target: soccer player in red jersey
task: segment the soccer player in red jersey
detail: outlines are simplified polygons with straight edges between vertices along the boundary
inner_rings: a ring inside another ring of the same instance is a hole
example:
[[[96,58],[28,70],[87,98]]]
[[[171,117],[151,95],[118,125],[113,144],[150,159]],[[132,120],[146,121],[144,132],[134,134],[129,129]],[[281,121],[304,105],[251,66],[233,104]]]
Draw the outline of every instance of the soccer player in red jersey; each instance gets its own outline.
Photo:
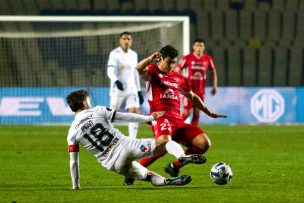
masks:
[[[180,117],[180,93],[190,100],[194,106],[205,113],[212,118],[228,117],[224,115],[211,112],[198,95],[192,92],[190,84],[184,76],[177,72],[172,70],[176,64],[177,60],[178,52],[175,48],[170,45],[167,45],[160,50],[160,52],[156,52],[139,62],[137,69],[141,77],[145,81],[147,92],[146,98],[147,97],[150,107],[150,111],[164,111],[164,116],[155,121],[152,122],[152,131],[153,129],[155,139],[169,140],[173,140],[189,148],[185,152],[185,154],[202,154],[206,152],[210,146],[211,143],[206,133],[198,127],[190,124],[186,124]],[[164,170],[172,176],[178,175],[180,168],[188,163],[182,163],[177,160],[175,162],[168,164]],[[140,163],[144,166],[147,166],[153,163],[157,159],[165,154],[160,154],[152,157],[140,159]],[[202,156],[198,156],[197,164],[205,163],[206,158]]]
[[[213,62],[212,57],[204,53],[205,47],[205,41],[201,39],[196,39],[193,44],[193,52],[189,54],[182,57],[175,70],[180,73],[184,68],[187,68],[187,73],[186,77],[191,85],[192,91],[200,97],[202,101],[204,101],[205,95],[206,72],[208,68],[212,74],[212,89],[211,94],[214,96],[217,90],[217,75],[215,67]],[[193,107],[192,103],[185,97],[183,97],[183,104],[184,110],[181,116],[183,120],[186,120],[190,115],[193,111],[193,116],[191,124],[198,125],[199,121],[200,113],[200,109]]]

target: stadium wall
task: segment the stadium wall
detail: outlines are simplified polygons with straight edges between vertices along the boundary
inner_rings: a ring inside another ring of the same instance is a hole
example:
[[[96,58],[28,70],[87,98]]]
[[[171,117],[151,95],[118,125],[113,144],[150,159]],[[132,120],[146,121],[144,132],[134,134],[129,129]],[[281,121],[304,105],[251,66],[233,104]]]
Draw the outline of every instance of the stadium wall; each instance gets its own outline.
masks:
[[[287,87],[277,88],[267,87],[263,88],[257,87],[220,87],[216,96],[209,96],[210,88],[207,88],[206,103],[212,111],[228,115],[228,119],[212,119],[203,114],[200,121],[201,124],[257,124],[264,123],[275,124],[304,123],[304,88],[299,88]],[[65,101],[66,94],[80,87],[27,88],[15,88],[10,87],[6,88],[0,88],[0,124],[39,124],[67,124],[71,122],[73,118],[73,114],[70,110]],[[93,88],[89,88],[93,105],[109,105],[109,88]],[[150,110],[146,101],[142,107],[142,113],[147,114]]]

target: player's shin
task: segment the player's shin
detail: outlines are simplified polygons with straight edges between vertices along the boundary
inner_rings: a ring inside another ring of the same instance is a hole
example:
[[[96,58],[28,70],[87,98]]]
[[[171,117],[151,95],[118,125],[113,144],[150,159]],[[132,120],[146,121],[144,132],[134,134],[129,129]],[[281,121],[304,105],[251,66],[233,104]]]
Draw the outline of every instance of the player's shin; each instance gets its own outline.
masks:
[[[176,157],[177,158],[182,157],[180,156],[184,156],[184,152],[182,147],[177,143],[174,141],[170,140],[166,143],[165,147],[167,152],[172,155]]]

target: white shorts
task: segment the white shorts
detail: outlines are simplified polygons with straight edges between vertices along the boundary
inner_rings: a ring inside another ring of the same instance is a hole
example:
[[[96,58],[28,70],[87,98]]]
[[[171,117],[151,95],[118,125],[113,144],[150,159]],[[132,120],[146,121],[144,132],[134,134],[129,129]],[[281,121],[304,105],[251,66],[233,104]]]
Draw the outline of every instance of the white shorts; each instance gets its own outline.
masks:
[[[111,95],[110,102],[110,108],[116,110],[118,110],[123,107],[121,106],[124,105],[124,109],[137,108],[139,108],[139,98],[137,92],[136,93],[128,94],[127,95],[115,94]]]
[[[156,147],[156,143],[155,139],[151,138],[152,139],[139,139],[126,137],[126,140],[118,146],[117,145],[117,150],[114,152],[119,153],[118,156],[114,156],[112,157],[117,159],[113,162],[113,164],[110,168],[110,170],[125,176],[126,177],[132,177],[137,179],[141,179],[145,178],[147,171],[147,169],[134,161],[144,157],[152,156],[152,152],[154,151]]]

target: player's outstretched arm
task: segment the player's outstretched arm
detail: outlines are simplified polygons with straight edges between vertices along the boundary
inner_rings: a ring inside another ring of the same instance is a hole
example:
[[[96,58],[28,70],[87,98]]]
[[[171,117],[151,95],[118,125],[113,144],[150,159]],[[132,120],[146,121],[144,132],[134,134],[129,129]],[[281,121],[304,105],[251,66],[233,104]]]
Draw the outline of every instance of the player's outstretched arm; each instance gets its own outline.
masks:
[[[212,73],[211,71],[212,77],[212,86],[211,95],[214,96],[216,94],[217,90],[217,73],[215,69]]]
[[[70,164],[70,172],[72,183],[72,189],[80,189],[80,178],[79,161],[79,145],[69,145]]]
[[[156,112],[154,112],[150,115],[148,116],[132,113],[128,113],[116,112],[115,116],[114,121],[116,120],[120,120],[132,122],[142,122],[142,123],[146,122],[150,122],[157,119],[158,118],[164,115],[164,112],[160,111]]]
[[[205,113],[207,115],[213,118],[227,118],[227,116],[222,114],[219,114],[211,112],[205,104],[200,98],[200,97],[191,91],[184,95],[193,103],[194,107],[195,106]]]
[[[144,74],[147,70],[147,64],[148,66],[151,62],[156,61],[160,61],[162,58],[160,53],[158,52],[154,52],[153,54],[146,58],[142,60],[137,64],[136,68],[138,72],[140,75]]]

